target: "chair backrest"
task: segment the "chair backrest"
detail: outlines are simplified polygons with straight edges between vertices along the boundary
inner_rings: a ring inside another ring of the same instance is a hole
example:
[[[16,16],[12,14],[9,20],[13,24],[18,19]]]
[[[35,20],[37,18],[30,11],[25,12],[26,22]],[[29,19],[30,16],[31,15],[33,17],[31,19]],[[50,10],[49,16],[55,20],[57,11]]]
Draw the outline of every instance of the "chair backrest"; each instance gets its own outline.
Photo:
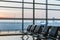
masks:
[[[32,25],[28,25],[27,30],[29,33],[31,28],[32,26]]]
[[[37,26],[34,31],[35,34],[40,34],[42,31],[42,27],[44,27],[44,25],[37,25]]]
[[[43,36],[47,36],[49,32],[49,28],[50,30],[51,26],[46,26],[48,27],[44,27],[43,34]]]
[[[32,28],[31,26],[30,32],[34,32],[35,29],[37,25],[32,25]]]
[[[58,33],[58,31],[59,27],[52,27],[50,32],[49,35],[49,36],[53,37],[57,37]]]

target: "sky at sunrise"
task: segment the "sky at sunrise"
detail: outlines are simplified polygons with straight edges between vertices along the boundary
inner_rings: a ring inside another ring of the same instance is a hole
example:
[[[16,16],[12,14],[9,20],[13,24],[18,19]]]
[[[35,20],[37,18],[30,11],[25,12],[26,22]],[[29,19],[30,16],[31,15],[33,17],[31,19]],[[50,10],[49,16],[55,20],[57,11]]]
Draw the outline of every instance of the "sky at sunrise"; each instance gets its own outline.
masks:
[[[0,7],[0,18],[22,18],[22,9],[18,9],[10,8],[4,8]],[[22,7],[22,3],[17,3],[5,2],[1,2],[0,0],[0,6],[7,6],[18,7]],[[48,13],[48,17],[50,18],[55,17],[56,18],[60,18],[60,11],[53,11],[49,10]],[[24,18],[33,18],[33,10],[31,9],[24,9]],[[39,10],[35,10],[35,18],[45,18],[45,10]],[[48,4],[60,4],[60,1],[54,0],[48,0]],[[48,5],[48,9],[60,9],[60,6],[54,6]],[[44,5],[35,4],[35,8],[44,8],[45,9],[47,7]],[[46,0],[35,0],[36,3],[46,3]],[[24,4],[24,7],[33,8],[33,4]],[[33,2],[33,0],[24,0],[24,2]],[[8,1],[20,1],[21,2],[23,0],[5,0]]]

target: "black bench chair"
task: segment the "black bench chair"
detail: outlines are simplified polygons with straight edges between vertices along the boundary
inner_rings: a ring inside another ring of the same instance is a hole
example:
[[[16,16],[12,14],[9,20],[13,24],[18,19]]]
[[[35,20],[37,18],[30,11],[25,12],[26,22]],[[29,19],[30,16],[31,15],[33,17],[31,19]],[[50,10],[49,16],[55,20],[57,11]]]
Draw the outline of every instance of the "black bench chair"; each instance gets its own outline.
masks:
[[[23,34],[28,34],[26,35],[30,34],[28,35],[33,35],[33,33],[37,25],[29,25],[27,28],[27,32]]]
[[[48,37],[49,29],[53,26],[51,26],[44,27],[44,31],[43,29],[42,35],[46,37],[47,35]]]
[[[48,35],[49,31],[49,29],[52,27],[50,26],[46,27],[44,27],[43,32],[42,32],[40,36],[39,34],[38,40],[41,39],[46,39]],[[41,37],[41,35],[42,35],[42,36]]]
[[[34,34],[40,34],[41,33],[43,29],[41,29],[45,26],[43,25],[37,25],[34,31]]]
[[[47,40],[51,40],[49,39],[53,40],[56,40],[58,33],[59,27],[52,27],[51,31],[50,32],[48,38],[47,36]]]
[[[43,29],[44,25],[30,25],[27,27],[27,31],[31,34],[33,35],[31,36],[37,37],[38,35],[36,34],[40,34],[42,31],[42,27]]]
[[[33,33],[33,36],[37,38],[38,38],[38,35],[41,34],[41,33],[43,29],[41,29],[45,26],[43,25],[37,25]],[[41,40],[40,38],[39,40]],[[36,38],[36,40],[37,40],[37,39]]]
[[[30,33],[33,33],[35,29],[37,26],[38,25],[32,25],[31,30],[30,28]]]
[[[44,27],[43,33],[41,33],[45,36],[47,36],[50,28],[51,28],[51,26],[45,27],[43,26],[45,25],[39,25],[41,26],[37,25],[31,25],[27,28],[27,32],[28,31],[32,34],[40,34],[42,31],[42,27]]]
[[[27,28],[27,31],[30,32],[30,30],[32,26],[33,25],[29,25]]]

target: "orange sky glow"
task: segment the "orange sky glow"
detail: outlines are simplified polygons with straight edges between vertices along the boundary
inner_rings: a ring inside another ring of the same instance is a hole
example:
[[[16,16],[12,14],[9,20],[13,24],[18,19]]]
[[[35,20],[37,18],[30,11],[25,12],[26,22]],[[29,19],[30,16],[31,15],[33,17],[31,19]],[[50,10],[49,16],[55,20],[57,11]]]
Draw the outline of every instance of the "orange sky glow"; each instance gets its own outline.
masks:
[[[6,10],[0,10],[0,18],[18,18],[22,17],[22,15],[20,11],[16,11]]]

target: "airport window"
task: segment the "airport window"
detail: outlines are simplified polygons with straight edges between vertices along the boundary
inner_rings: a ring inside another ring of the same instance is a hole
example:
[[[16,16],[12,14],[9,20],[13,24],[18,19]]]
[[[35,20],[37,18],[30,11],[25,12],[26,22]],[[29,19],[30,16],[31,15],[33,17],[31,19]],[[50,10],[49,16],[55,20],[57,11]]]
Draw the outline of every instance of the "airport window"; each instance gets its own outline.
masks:
[[[6,18],[22,18],[22,9],[16,9],[16,10],[8,8],[0,8],[0,13],[3,13],[1,14],[0,15],[1,17]],[[20,17],[20,15],[21,15],[21,16]]]
[[[33,2],[33,0],[24,0],[24,2]]]
[[[33,21],[31,20],[24,20],[24,28],[25,32],[27,28],[29,26],[27,25],[32,25],[33,23]]]
[[[40,18],[38,19],[42,18],[46,18],[46,16],[45,12],[46,14],[45,10],[35,10],[35,18]],[[39,14],[39,15],[38,16],[38,14]]]
[[[60,11],[55,11],[49,10],[48,13],[48,18],[51,19],[56,18],[54,19],[59,19],[60,17]]]
[[[33,8],[33,4],[24,4],[24,7],[27,8]]]
[[[24,18],[33,18],[33,10],[31,9],[24,9]]]
[[[44,20],[35,20],[35,25],[38,25],[45,24],[46,21]]]
[[[46,0],[35,0],[35,3],[46,3]]]
[[[52,0],[48,0],[48,19],[54,19],[52,18],[56,19],[60,19],[60,15],[59,17],[60,11],[60,7],[59,3],[60,1]],[[52,1],[53,1],[53,2],[52,3]]]
[[[35,8],[44,8],[45,10],[46,6],[47,5],[42,5],[42,3],[40,4],[35,4]]]
[[[4,33],[7,35],[7,34],[12,34],[12,36],[9,37],[9,36],[6,37],[6,40],[11,40],[12,37],[12,40],[23,40],[23,39],[30,40],[32,39],[32,40],[34,40],[34,37],[33,38],[31,36],[29,36],[30,34],[23,34],[27,30],[28,25],[40,25],[40,24],[45,24],[48,25],[49,22],[52,22],[52,19],[54,23],[54,20],[53,19],[55,19],[55,21],[60,22],[60,21],[57,21],[57,20],[60,20],[60,15],[59,15],[60,14],[60,4],[59,4],[60,2],[55,0],[0,0],[0,31],[2,35]],[[2,38],[1,36],[0,39],[4,40],[5,39],[5,37]],[[19,35],[19,36],[13,36],[13,35]],[[49,3],[47,4],[47,2]],[[26,38],[24,38],[26,36]],[[21,37],[19,38],[19,37]],[[31,37],[31,39],[30,38]],[[47,22],[48,22],[48,23]],[[7,32],[6,32],[7,31]],[[27,36],[26,35],[27,35]],[[16,38],[16,39],[15,39]]]

